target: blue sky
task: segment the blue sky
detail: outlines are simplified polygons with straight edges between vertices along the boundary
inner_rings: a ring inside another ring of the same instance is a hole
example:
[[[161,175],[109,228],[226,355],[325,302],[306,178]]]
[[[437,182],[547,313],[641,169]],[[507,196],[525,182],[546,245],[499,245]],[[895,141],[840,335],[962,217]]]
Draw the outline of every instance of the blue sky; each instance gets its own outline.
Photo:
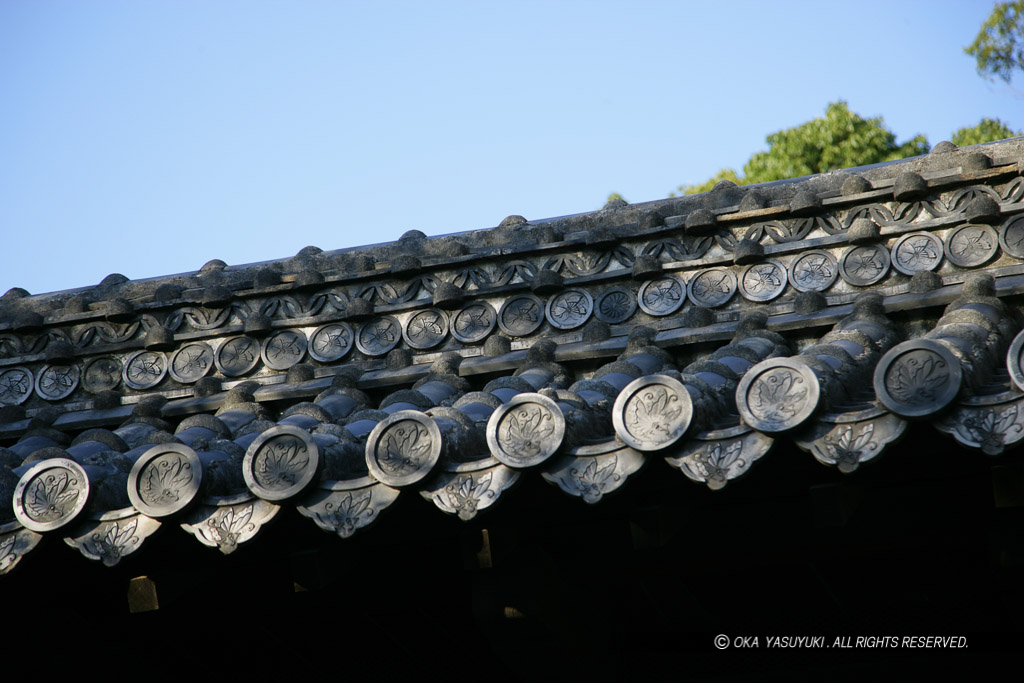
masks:
[[[703,181],[724,166],[739,168],[772,132],[821,116],[828,102],[844,98],[862,116],[882,116],[901,141],[921,132],[934,144],[987,115],[1024,130],[1023,78],[1012,87],[983,80],[963,51],[993,7],[989,1],[733,2],[418,2],[1,0],[0,9],[0,224],[6,249],[0,292],[18,286],[35,293],[92,285],[114,271],[135,279],[195,270],[214,257],[233,265],[290,256],[309,244],[327,250],[391,240],[413,228],[434,235],[494,226],[510,213],[536,219],[597,209],[613,190],[636,202],[662,198],[682,183]]]

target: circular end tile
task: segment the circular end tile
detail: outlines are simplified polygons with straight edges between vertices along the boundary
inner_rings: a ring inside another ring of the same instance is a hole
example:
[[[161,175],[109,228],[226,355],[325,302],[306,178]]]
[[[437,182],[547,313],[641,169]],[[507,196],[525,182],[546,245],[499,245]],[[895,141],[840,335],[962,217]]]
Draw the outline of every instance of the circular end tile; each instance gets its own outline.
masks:
[[[402,333],[401,326],[397,320],[390,316],[383,316],[367,322],[360,326],[356,335],[356,347],[364,354],[370,356],[383,356],[396,347],[402,339]]]
[[[638,303],[641,309],[650,315],[658,317],[670,315],[681,308],[686,297],[686,286],[680,278],[673,276],[647,281],[640,289],[638,293]]]
[[[598,297],[595,304],[595,316],[602,322],[609,324],[617,324],[626,321],[633,315],[637,308],[637,295],[625,287],[613,287],[601,293]]]
[[[587,291],[576,289],[570,289],[558,293],[550,298],[546,306],[546,316],[549,323],[555,328],[565,330],[573,329],[584,324],[593,312],[594,305],[592,296]]]
[[[18,405],[24,402],[32,393],[34,385],[34,377],[29,369],[21,367],[14,367],[0,371],[0,405]]]
[[[944,248],[940,239],[931,233],[920,232],[902,236],[892,247],[892,265],[900,272],[906,275],[912,275],[917,272],[935,270],[943,258]]]
[[[206,376],[214,364],[214,353],[211,347],[203,342],[193,342],[182,347],[173,353],[170,359],[168,371],[174,381],[184,384],[191,384]]]
[[[673,378],[663,375],[651,375],[635,379],[621,391],[615,401],[612,416],[615,431],[622,441],[636,450],[648,452],[661,450],[675,443],[684,435],[692,420],[692,400],[684,385]]]
[[[773,358],[757,364],[742,377],[737,388],[736,403],[743,421],[752,428],[765,433],[776,433],[790,430],[800,425],[814,413],[820,402],[820,388],[817,377],[807,365],[789,358]]]
[[[549,398],[535,393],[517,394],[493,412],[487,423],[486,436],[489,450],[496,459],[509,467],[518,468],[532,467],[543,462],[556,452],[562,444],[566,428],[565,419],[557,404]]]
[[[882,358],[876,367],[873,380],[877,398],[892,413],[905,418],[921,418],[936,414],[949,405],[960,391],[962,379],[962,367],[951,351],[937,341],[928,339],[916,339],[904,342],[889,350]]]
[[[347,354],[352,348],[354,341],[353,328],[346,322],[337,322],[324,325],[316,329],[311,335],[308,350],[311,357],[318,361],[327,363],[339,360]]]
[[[536,331],[541,325],[544,319],[544,305],[538,297],[531,295],[517,295],[506,300],[498,312],[498,324],[501,330],[510,336],[520,337],[529,335]]]
[[[167,359],[165,353],[158,351],[139,351],[129,356],[122,371],[122,381],[130,388],[140,390],[148,389],[160,384],[167,372]]]
[[[128,478],[128,495],[134,507],[147,516],[157,518],[169,516],[187,507],[198,495],[202,478],[202,467],[196,451],[183,444],[167,443],[157,445],[146,451],[134,464]]]
[[[736,292],[737,286],[737,279],[734,273],[726,268],[711,268],[697,273],[690,281],[688,287],[688,297],[694,304],[710,308],[721,306],[728,302]]]
[[[260,343],[249,336],[239,336],[227,340],[217,348],[214,358],[215,364],[218,369],[224,376],[229,377],[241,376],[251,371],[260,361]]]
[[[789,281],[800,292],[817,291],[823,291],[832,285],[836,280],[839,274],[837,261],[830,252],[819,250],[804,252],[791,263]]]
[[[884,278],[890,269],[890,255],[888,249],[879,244],[865,244],[852,247],[845,251],[839,264],[840,271],[844,280],[855,286],[867,286],[878,282]]]
[[[785,268],[780,262],[773,260],[752,264],[743,269],[738,279],[738,285],[741,295],[750,301],[763,302],[772,300],[783,293],[788,282],[788,276]]]
[[[268,368],[275,370],[286,370],[299,363],[305,355],[307,348],[307,340],[304,334],[298,330],[282,330],[272,334],[264,340],[261,349],[261,356],[264,363]]]
[[[65,458],[53,458],[36,463],[22,476],[15,488],[13,503],[15,516],[24,527],[37,532],[47,532],[63,527],[75,519],[84,508],[89,497],[90,487],[85,471],[75,461]]]
[[[35,386],[37,394],[42,398],[49,401],[56,401],[65,398],[75,391],[79,383],[80,371],[76,365],[61,364],[57,365],[47,365],[40,372],[36,378]]]
[[[376,425],[367,438],[365,455],[368,468],[373,476],[386,485],[398,488],[415,484],[428,476],[440,458],[442,439],[440,431],[433,419],[418,411],[406,410],[394,413]]]
[[[86,391],[94,394],[113,389],[122,382],[122,365],[117,359],[111,356],[103,356],[89,361],[84,368],[81,382]]]
[[[441,310],[432,308],[414,313],[409,319],[403,333],[403,337],[410,348],[421,350],[433,348],[442,343],[447,335],[449,325],[448,316]]]
[[[994,229],[986,225],[968,224],[954,228],[948,235],[945,242],[944,249],[946,258],[955,265],[967,268],[977,267],[987,262],[995,255],[999,248],[999,238]]]
[[[1018,259],[1024,259],[1024,215],[1013,217],[1001,226],[998,234],[1000,246],[1005,252]]]
[[[300,428],[292,426],[277,426],[262,433],[250,444],[243,459],[243,477],[248,488],[256,495],[264,500],[279,501],[290,498],[300,493],[316,478],[320,461],[318,447],[309,433]]]
[[[1007,368],[1012,380],[1019,390],[1024,391],[1024,330],[1015,337],[1008,350],[1007,355]]]
[[[452,336],[459,341],[465,343],[476,343],[485,339],[493,330],[497,322],[497,315],[492,306],[484,300],[467,305],[451,318],[450,327]]]

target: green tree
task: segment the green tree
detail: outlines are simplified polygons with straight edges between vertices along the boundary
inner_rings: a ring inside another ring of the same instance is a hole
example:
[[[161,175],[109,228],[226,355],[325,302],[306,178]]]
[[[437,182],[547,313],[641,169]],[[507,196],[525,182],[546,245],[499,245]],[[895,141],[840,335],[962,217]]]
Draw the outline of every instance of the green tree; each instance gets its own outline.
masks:
[[[680,186],[678,190],[685,195],[708,191],[720,180],[730,180],[739,184],[753,184],[826,172],[846,168],[894,160],[927,153],[929,146],[925,137],[919,135],[901,144],[897,143],[895,134],[885,127],[881,117],[866,119],[851,111],[845,101],[828,104],[824,117],[815,119],[798,126],[773,133],[767,137],[769,150],[755,153],[744,166],[742,176],[731,169],[723,169],[711,179],[701,184]]]
[[[990,80],[998,78],[1009,84],[1015,71],[1024,71],[1024,0],[1016,0],[1011,2],[997,3],[992,12],[981,28],[973,43],[964,49],[967,54],[975,58],[979,74]]]
[[[1015,132],[1001,120],[984,118],[976,126],[960,128],[951,136],[951,141],[958,146],[966,146],[999,140],[1024,135],[1024,132]]]

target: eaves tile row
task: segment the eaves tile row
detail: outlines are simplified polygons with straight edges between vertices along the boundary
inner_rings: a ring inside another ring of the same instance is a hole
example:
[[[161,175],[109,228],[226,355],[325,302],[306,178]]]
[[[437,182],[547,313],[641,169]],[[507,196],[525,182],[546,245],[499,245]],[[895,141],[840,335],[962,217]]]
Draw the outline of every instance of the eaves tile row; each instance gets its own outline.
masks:
[[[795,344],[765,327],[766,316],[744,317],[729,343],[718,344],[708,356],[681,366],[676,356],[655,344],[655,331],[637,327],[621,354],[580,380],[568,365],[556,362],[555,345],[547,340],[534,345],[517,369],[484,382],[460,376],[461,358],[455,354],[442,355],[411,387],[392,391],[377,403],[361,390],[355,373],[340,374],[310,401],[295,401],[279,412],[255,400],[254,385],[241,384],[224,396],[217,410],[169,420],[171,402],[143,401],[116,428],[84,430],[73,437],[53,427],[35,426],[2,453],[3,494],[11,503],[0,539],[0,567],[8,571],[45,536],[61,538],[90,558],[112,565],[129,555],[163,524],[175,525],[225,554],[254,539],[283,506],[292,506],[322,529],[345,538],[374,522],[399,495],[419,494],[443,511],[468,521],[499,500],[521,476],[539,476],[571,495],[593,504],[620,487],[640,468],[662,459],[694,482],[721,489],[768,455],[776,439],[789,439],[822,463],[848,473],[877,458],[916,421],[926,420],[961,444],[987,455],[1000,455],[1024,437],[1021,310],[1000,300],[990,275],[972,275],[931,326],[907,340],[906,327],[885,313],[884,298],[874,292],[860,295],[849,314],[811,344]]]
[[[1024,437],[1021,304],[1024,282],[1024,197],[1019,140],[964,150],[941,148],[927,158],[755,188],[720,187],[707,195],[537,222],[513,219],[490,235],[449,236],[436,244],[418,235],[360,252],[306,252],[276,265],[235,269],[213,262],[196,275],[133,283],[114,278],[102,286],[105,300],[84,289],[49,297],[5,296],[9,322],[0,334],[0,438],[8,447],[0,452],[0,571],[9,572],[43,537],[61,538],[91,559],[117,565],[164,525],[175,526],[227,554],[252,539],[286,505],[343,539],[374,523],[400,495],[418,494],[445,512],[470,521],[511,491],[521,477],[538,476],[587,503],[597,503],[643,467],[663,461],[690,480],[720,490],[765,457],[779,438],[794,443],[824,464],[850,474],[891,447],[915,421],[927,421],[963,446],[999,456]],[[335,256],[377,267],[350,275],[328,267]],[[504,252],[494,244],[518,230],[526,238]]]

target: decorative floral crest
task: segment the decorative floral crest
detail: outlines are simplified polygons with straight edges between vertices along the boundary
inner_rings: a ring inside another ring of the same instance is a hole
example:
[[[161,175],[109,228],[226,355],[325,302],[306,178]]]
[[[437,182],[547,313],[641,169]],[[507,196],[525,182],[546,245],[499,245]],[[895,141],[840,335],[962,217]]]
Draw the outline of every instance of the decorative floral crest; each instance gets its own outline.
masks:
[[[856,426],[844,426],[826,436],[823,440],[826,452],[835,463],[840,471],[847,473],[856,469],[860,463],[874,456],[879,444],[873,441],[874,423],[869,423],[858,429]]]
[[[288,437],[280,437],[266,444],[258,455],[254,475],[262,486],[269,489],[282,488],[287,488],[296,484],[301,478],[309,463],[309,453],[304,443],[299,439]]]
[[[349,493],[335,504],[327,503],[325,507],[326,513],[316,513],[316,518],[321,524],[335,529],[337,534],[344,538],[349,538],[357,529],[366,525],[375,512],[370,506],[372,495],[371,493],[356,497]]]
[[[723,451],[722,443],[716,442],[710,444],[704,449],[692,455],[692,465],[691,470],[695,470],[699,478],[703,478],[711,489],[721,489],[730,478],[730,471],[734,466],[742,471],[746,463],[739,458],[743,447],[743,440],[738,440],[727,444]]]
[[[141,493],[145,501],[151,505],[158,506],[179,501],[180,492],[194,479],[190,464],[183,458],[168,459],[162,458],[157,462],[156,466],[148,467]]]
[[[217,544],[224,553],[228,553],[234,550],[240,539],[241,534],[255,529],[255,525],[250,524],[250,520],[253,514],[253,506],[249,505],[237,512],[233,507],[229,507],[219,514],[215,515],[207,520],[207,526],[209,530],[209,538]]]
[[[512,455],[524,458],[531,458],[540,454],[544,449],[546,439],[554,433],[553,417],[544,409],[537,406],[520,408],[510,412],[502,424],[504,433],[502,441],[503,447]]]
[[[16,563],[18,556],[14,551],[15,544],[17,539],[17,534],[11,534],[0,541],[0,573],[5,571]]]
[[[795,373],[785,369],[767,372],[756,379],[754,389],[754,399],[751,407],[754,414],[759,418],[767,422],[783,423],[793,418],[801,408],[808,394],[807,388],[802,386],[806,380]]]
[[[943,360],[937,356],[929,354],[922,359],[919,355],[906,358],[903,362],[897,362],[886,378],[886,387],[895,398],[909,405],[921,405],[935,400],[949,379],[949,373]]]
[[[117,521],[108,526],[105,533],[92,534],[89,540],[85,544],[87,551],[94,555],[107,566],[113,566],[127,553],[130,545],[139,545],[140,539],[134,536],[138,524],[138,518],[133,520],[122,529]]]
[[[465,521],[474,517],[479,505],[485,496],[494,499],[495,493],[489,490],[493,474],[489,472],[478,480],[470,475],[462,476],[446,486],[444,490],[450,505],[457,513],[460,519]]]
[[[1024,428],[1017,423],[1018,411],[1018,404],[1013,405],[997,413],[996,409],[989,409],[965,418],[962,422],[963,427],[980,446],[983,452],[989,455],[998,455],[1003,451],[1005,442],[1010,435],[1021,432]]]
[[[30,517],[37,522],[51,522],[64,516],[75,504],[80,494],[77,485],[77,479],[73,479],[68,471],[62,471],[58,473],[49,473],[33,481],[30,487],[26,504]]]
[[[431,443],[429,436],[426,431],[411,421],[404,421],[401,426],[390,429],[386,434],[383,447],[379,461],[380,466],[391,475],[401,475],[418,469],[421,463],[430,451]]]
[[[639,438],[660,441],[667,439],[677,423],[682,412],[682,405],[677,395],[663,387],[655,386],[640,393],[631,403],[629,407],[629,431]]]
[[[569,472],[573,488],[587,503],[594,503],[600,500],[608,486],[622,478],[615,471],[618,461],[617,455],[613,457],[609,463],[601,467],[597,458],[591,458],[586,467],[581,469],[574,467]]]

